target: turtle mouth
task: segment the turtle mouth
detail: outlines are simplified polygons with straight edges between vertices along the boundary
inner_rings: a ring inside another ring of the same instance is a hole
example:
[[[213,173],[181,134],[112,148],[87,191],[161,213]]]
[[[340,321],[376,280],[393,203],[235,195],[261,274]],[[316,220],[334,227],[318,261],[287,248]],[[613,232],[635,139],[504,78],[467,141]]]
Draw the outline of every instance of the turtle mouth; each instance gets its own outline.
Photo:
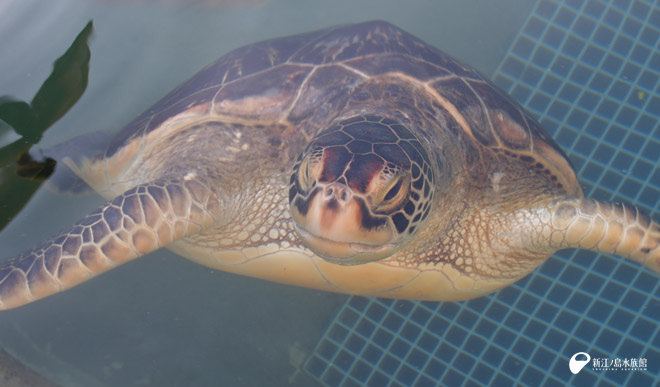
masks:
[[[395,244],[371,244],[352,241],[337,241],[313,234],[300,225],[296,224],[295,228],[303,243],[307,247],[320,257],[330,262],[345,265],[349,265],[362,264],[368,262],[380,260],[390,256],[395,251]]]

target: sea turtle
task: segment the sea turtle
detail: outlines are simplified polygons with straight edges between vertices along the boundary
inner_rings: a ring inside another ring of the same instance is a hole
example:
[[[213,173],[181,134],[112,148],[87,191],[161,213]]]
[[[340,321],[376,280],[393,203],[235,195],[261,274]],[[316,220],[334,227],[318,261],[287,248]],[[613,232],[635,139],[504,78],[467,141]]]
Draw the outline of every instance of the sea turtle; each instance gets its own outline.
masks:
[[[116,266],[163,247],[208,267],[285,283],[346,293],[427,300],[464,300],[495,291],[527,275],[555,251],[566,248],[582,248],[625,256],[660,273],[660,226],[634,207],[585,199],[575,173],[565,155],[529,114],[475,71],[393,25],[379,21],[343,26],[257,43],[229,53],[188,80],[126,126],[94,157],[66,158],[67,166],[109,201],[64,232],[9,261],[0,268],[0,304],[3,309],[16,307],[74,286]]]

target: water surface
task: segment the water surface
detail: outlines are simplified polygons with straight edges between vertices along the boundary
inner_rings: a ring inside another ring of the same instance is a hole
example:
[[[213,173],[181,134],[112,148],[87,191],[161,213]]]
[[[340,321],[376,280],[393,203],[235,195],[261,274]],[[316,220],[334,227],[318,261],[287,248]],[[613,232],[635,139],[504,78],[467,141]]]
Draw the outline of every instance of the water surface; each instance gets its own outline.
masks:
[[[63,52],[88,21],[93,19],[95,32],[92,39],[89,87],[77,105],[47,132],[39,146],[45,148],[88,131],[116,131],[181,82],[228,51],[252,42],[344,23],[383,18],[491,75],[532,6],[532,1],[349,1],[282,1],[214,4],[210,1],[189,5],[177,1],[7,0],[0,2],[0,94],[29,101],[49,73],[54,60]],[[160,385],[287,385],[296,368],[290,365],[291,348],[310,351],[346,296],[290,287],[213,271],[162,251],[128,264],[70,291],[0,315],[0,343],[53,380],[65,385]],[[71,197],[51,193],[43,187],[29,204],[0,235],[0,260],[12,256],[67,226],[103,202],[98,196]],[[302,386],[313,382],[300,374],[292,382]]]

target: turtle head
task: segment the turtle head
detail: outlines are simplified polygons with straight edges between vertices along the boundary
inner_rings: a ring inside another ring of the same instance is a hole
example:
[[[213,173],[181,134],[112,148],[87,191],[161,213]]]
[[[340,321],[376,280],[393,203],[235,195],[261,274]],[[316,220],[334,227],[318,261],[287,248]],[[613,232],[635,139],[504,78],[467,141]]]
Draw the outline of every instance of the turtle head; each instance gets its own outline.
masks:
[[[427,154],[417,138],[404,126],[387,118],[368,116],[360,116],[342,121],[319,133],[310,143],[296,161],[290,181],[289,196],[291,213],[299,236],[304,244],[322,258],[332,262],[351,265],[382,259],[391,255],[415,233],[429,214],[434,190],[434,178]]]

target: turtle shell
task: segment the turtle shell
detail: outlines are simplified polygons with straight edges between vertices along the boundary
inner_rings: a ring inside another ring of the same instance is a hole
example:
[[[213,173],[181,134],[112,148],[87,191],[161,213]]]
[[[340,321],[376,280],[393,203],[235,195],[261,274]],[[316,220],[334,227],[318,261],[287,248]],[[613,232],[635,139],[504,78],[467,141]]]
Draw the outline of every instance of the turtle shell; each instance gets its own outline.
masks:
[[[450,114],[462,136],[481,149],[504,153],[550,176],[559,188],[569,194],[582,195],[574,170],[564,154],[533,117],[476,71],[402,30],[386,22],[373,21],[358,24],[341,26],[314,32],[260,42],[231,52],[207,67],[182,84],[129,124],[114,137],[105,152],[105,159],[111,158],[128,145],[167,125],[175,117],[193,114],[197,115],[212,114],[262,122],[287,122],[301,130],[315,122],[328,122],[328,117],[355,102],[356,96],[349,97],[358,84],[386,74],[397,76],[401,82],[414,83],[430,97],[434,104]],[[391,107],[402,102],[395,90],[387,93]],[[302,137],[308,141],[315,133]]]

